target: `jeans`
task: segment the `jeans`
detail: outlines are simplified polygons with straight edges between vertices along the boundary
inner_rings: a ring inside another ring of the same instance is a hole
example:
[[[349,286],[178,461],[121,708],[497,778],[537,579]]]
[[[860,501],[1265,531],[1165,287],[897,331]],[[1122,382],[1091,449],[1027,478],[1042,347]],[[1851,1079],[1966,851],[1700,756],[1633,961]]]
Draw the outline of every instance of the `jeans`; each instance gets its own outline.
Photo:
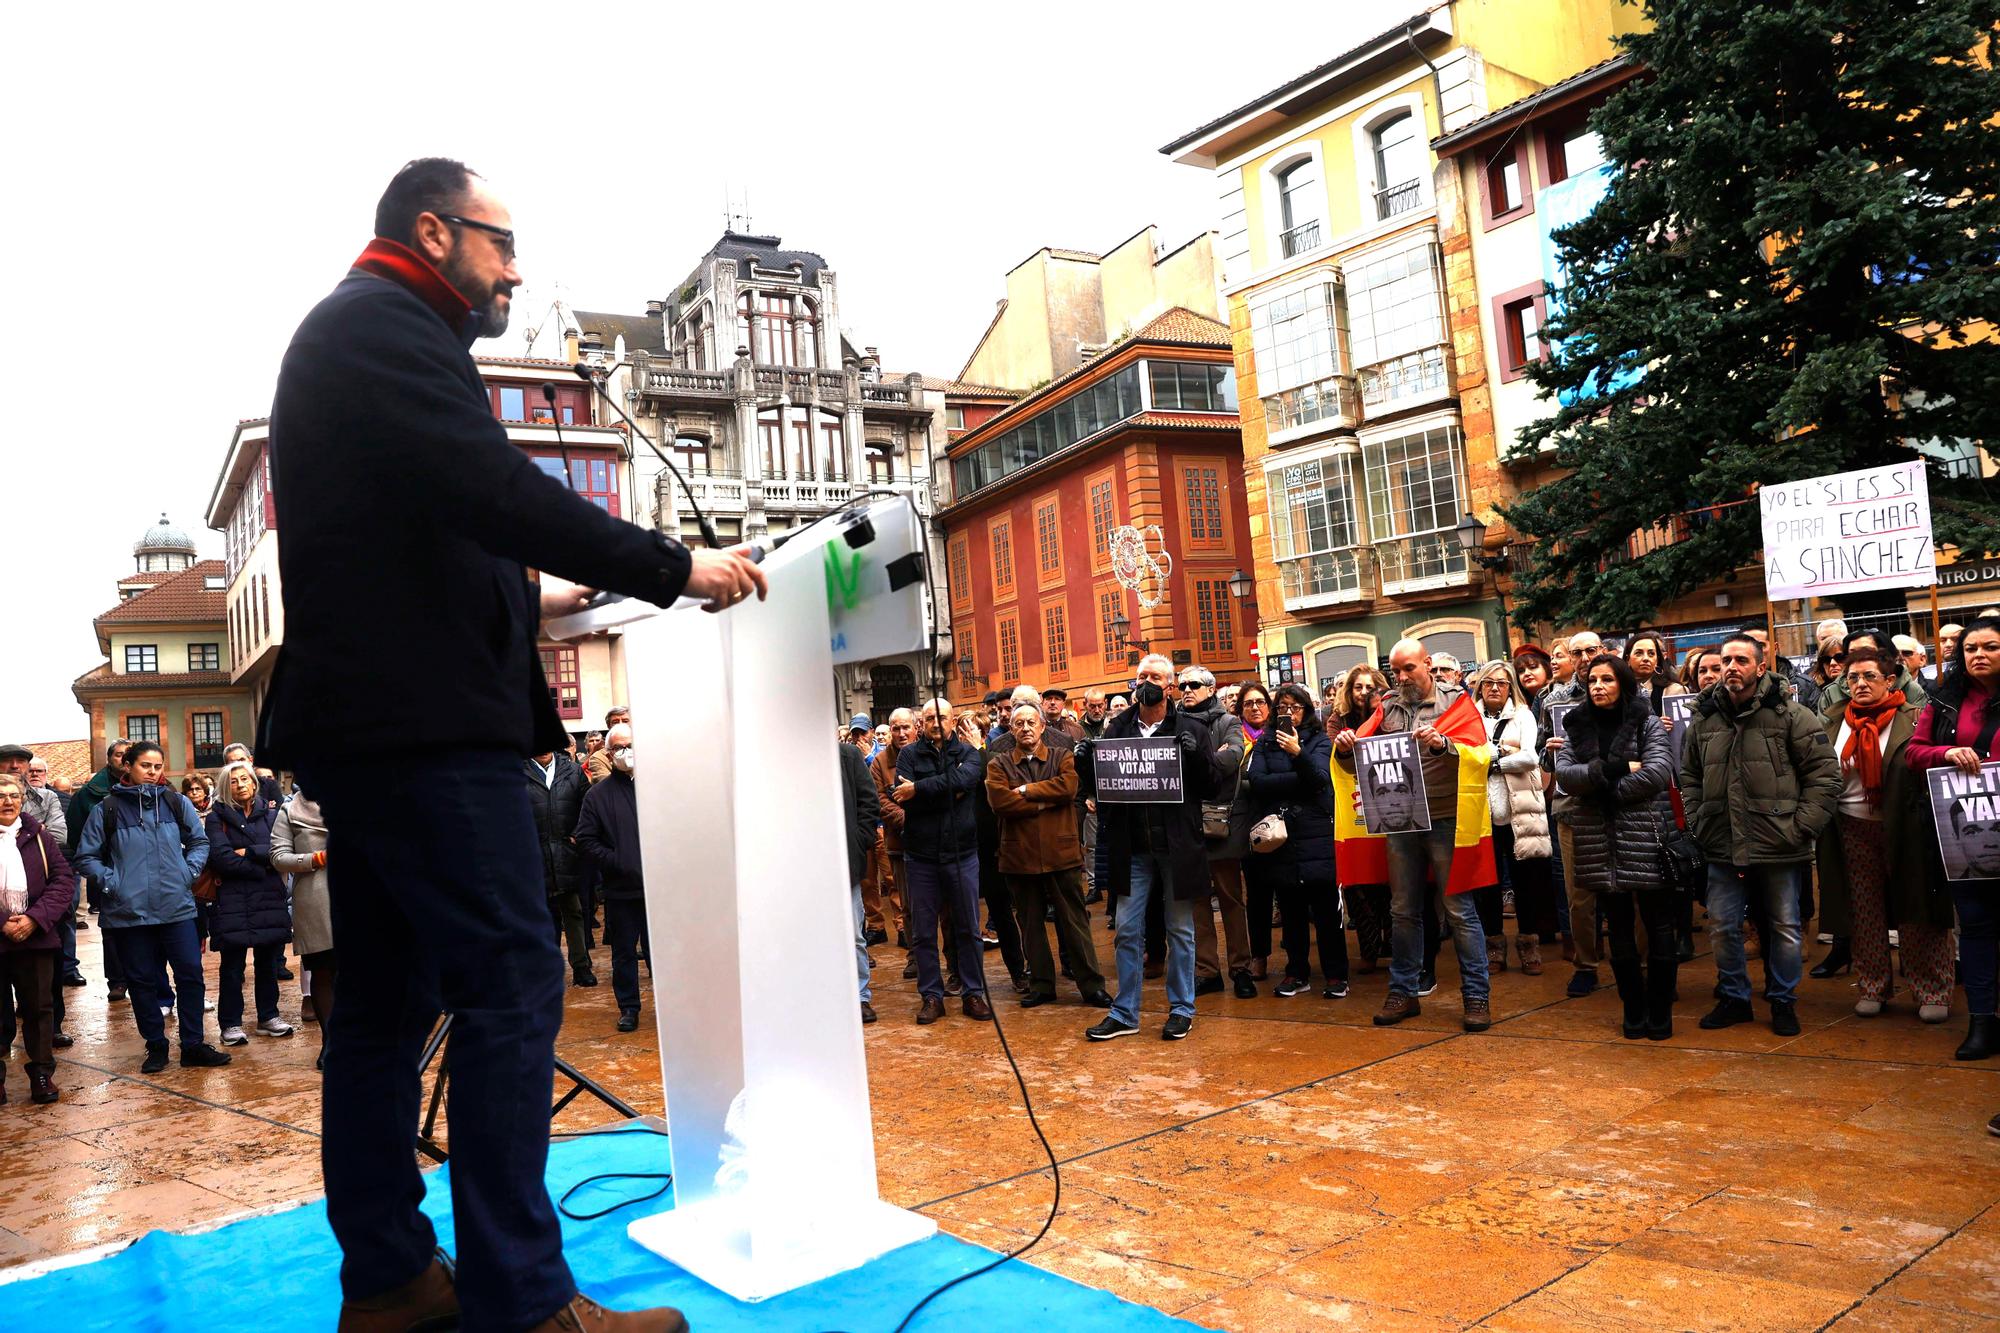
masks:
[[[1993,1015],[1996,1011],[1996,975],[2000,973],[2000,880],[1952,881],[1951,887],[1958,915],[1961,970],[1970,1015]]]
[[[1441,900],[1440,917],[1452,932],[1460,970],[1462,996],[1467,1000],[1485,1000],[1490,996],[1485,938],[1471,893],[1447,894],[1442,891],[1448,883],[1454,851],[1455,820],[1436,820],[1428,832],[1387,834],[1387,852],[1391,885],[1392,955],[1389,990],[1408,996],[1417,996],[1419,975],[1426,951],[1423,918],[1425,899]]]
[[[524,1328],[552,1315],[576,1294],[545,1179],[555,1038],[562,1017],[563,959],[552,947],[539,843],[517,753],[426,748],[384,767],[373,758],[297,765],[302,786],[315,794],[327,819],[330,859],[341,869],[331,905],[340,966],[340,996],[326,1032],[322,1154],[329,1222],[343,1250],[342,1290],[350,1300],[378,1296],[425,1271],[438,1240],[419,1207],[426,1188],[414,1152],[422,1092],[418,1059],[442,1009],[456,1016],[450,1040],[451,1193],[463,1320],[467,1328]]]
[[[931,862],[907,857],[905,867],[912,931],[910,953],[918,968],[919,994],[924,998],[942,1001],[944,992],[937,947],[940,908],[948,897],[960,977],[967,995],[986,994],[982,942],[980,936],[979,865],[976,851],[950,862]]]
[[[1808,869],[1805,863],[1737,867],[1711,861],[1708,871],[1708,908],[1719,983],[1724,997],[1747,1002],[1751,995],[1741,929],[1750,895],[1754,890],[1764,910],[1763,952],[1770,1003],[1793,1003],[1802,973],[1800,890]]]
[[[1193,901],[1178,898],[1164,888],[1166,877],[1152,854],[1138,854],[1132,860],[1128,893],[1119,906],[1116,935],[1117,994],[1111,1015],[1126,1025],[1137,1026],[1145,960],[1146,906],[1156,896],[1163,904],[1166,940],[1165,980],[1171,1016],[1194,1016],[1194,952]]]
[[[126,966],[130,1003],[135,1022],[148,1047],[164,1046],[166,1037],[161,1005],[169,998],[162,981],[171,966],[177,1001],[178,1033],[183,1052],[203,1042],[203,1002],[205,990],[195,919],[191,917],[171,924],[104,928],[106,943],[114,942]]]
[[[254,951],[249,947],[225,945],[220,948],[219,991],[217,1002],[217,1020],[220,1028],[240,1027],[243,1019],[243,989],[246,955]],[[255,977],[254,994],[257,1018],[260,1023],[276,1019],[279,1015],[279,984],[276,974],[282,962],[283,943],[254,946]]]
[[[866,932],[868,928],[863,889],[859,883],[852,887],[852,902],[855,927],[855,939],[859,987],[859,1001],[864,1004],[872,1002],[870,958],[867,951]]]
[[[650,944],[644,898],[606,896],[603,900],[606,940],[612,953],[612,987],[615,1001],[621,1012],[639,1010],[641,1001],[638,977],[638,957],[642,941],[646,943],[646,955],[650,961]]]

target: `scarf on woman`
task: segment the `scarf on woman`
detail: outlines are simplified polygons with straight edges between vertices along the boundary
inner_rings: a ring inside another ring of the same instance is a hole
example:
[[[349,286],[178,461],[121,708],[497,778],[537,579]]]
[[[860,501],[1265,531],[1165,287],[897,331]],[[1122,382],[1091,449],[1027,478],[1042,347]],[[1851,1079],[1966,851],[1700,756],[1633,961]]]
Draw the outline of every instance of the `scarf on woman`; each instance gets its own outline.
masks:
[[[1901,690],[1891,690],[1877,708],[1864,711],[1850,699],[1846,706],[1845,719],[1850,729],[1848,742],[1841,756],[1843,765],[1858,771],[1870,805],[1880,805],[1883,778],[1882,727],[1906,702]]]
[[[0,827],[0,920],[26,913],[28,905],[28,885],[26,869],[20,846],[19,835],[25,831],[25,825],[18,815],[13,825]]]
[[[1243,728],[1247,741],[1253,744],[1261,739],[1266,729],[1253,726],[1247,722],[1243,722]]]

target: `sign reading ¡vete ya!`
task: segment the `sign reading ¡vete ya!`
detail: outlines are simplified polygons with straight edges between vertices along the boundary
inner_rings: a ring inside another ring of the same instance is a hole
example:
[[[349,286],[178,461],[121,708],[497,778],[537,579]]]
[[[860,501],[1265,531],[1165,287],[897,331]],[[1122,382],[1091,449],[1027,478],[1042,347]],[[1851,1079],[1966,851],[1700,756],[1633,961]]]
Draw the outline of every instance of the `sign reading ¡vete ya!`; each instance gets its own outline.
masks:
[[[1882,467],[1764,486],[1759,490],[1767,592],[1770,598],[1802,598],[1854,590],[1923,587],[1937,582],[1925,469],[1920,459]]]

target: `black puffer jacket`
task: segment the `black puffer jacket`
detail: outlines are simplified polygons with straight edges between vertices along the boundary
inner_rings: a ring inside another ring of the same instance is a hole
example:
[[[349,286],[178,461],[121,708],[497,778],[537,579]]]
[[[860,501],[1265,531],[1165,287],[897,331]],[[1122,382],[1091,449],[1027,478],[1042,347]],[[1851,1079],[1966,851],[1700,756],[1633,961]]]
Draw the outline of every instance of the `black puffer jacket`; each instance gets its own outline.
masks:
[[[540,767],[530,758],[522,763],[541,850],[546,892],[551,896],[581,890],[586,864],[572,841],[583,799],[590,785],[577,763],[564,751],[556,751],[553,758],[554,770],[550,781],[545,785]]]
[[[251,947],[288,942],[291,937],[290,894],[283,877],[271,864],[271,835],[278,809],[260,796],[248,815],[238,806],[214,802],[204,821],[210,844],[209,864],[218,872],[217,896],[210,914],[210,937],[213,947]]]
[[[1665,729],[1643,697],[1631,701],[1608,745],[1601,748],[1599,729],[1591,723],[1592,706],[1585,704],[1564,717],[1565,746],[1557,752],[1556,774],[1559,788],[1574,799],[1569,810],[1575,856],[1564,864],[1572,882],[1596,893],[1661,890],[1665,887],[1658,850],[1661,832],[1673,822],[1668,790],[1673,761]]]
[[[1252,748],[1245,779],[1253,821],[1281,811],[1289,834],[1283,846],[1269,853],[1251,853],[1259,872],[1292,879],[1308,888],[1334,888],[1336,884],[1335,847],[1331,777],[1332,748],[1330,739],[1315,717],[1307,717],[1300,730],[1298,756],[1288,755],[1278,742],[1275,726],[1267,730],[1262,741]]]

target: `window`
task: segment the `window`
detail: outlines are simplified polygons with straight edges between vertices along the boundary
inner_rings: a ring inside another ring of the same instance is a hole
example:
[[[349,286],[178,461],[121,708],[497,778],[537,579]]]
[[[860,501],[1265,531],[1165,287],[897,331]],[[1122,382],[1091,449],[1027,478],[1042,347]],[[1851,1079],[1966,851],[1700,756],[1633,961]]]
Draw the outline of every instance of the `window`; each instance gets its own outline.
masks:
[[[782,427],[775,414],[760,416],[758,427],[760,443],[763,455],[763,475],[767,479],[784,477]]]
[[[838,416],[830,413],[820,413],[818,425],[818,475],[822,480],[845,481],[848,473],[844,424]]]
[[[130,673],[156,673],[158,669],[157,645],[127,645],[125,649],[125,672]]]
[[[225,740],[224,714],[220,712],[192,712],[190,716],[189,727],[193,757],[191,766],[199,768],[214,768],[222,765]]]
[[[999,674],[1003,681],[1017,680],[1020,675],[1020,653],[1018,616],[1011,614],[1000,618],[996,624],[1000,658]]]
[[[561,718],[566,720],[579,719],[583,716],[580,694],[578,651],[575,646],[545,646],[538,649],[542,669],[551,700]]]
[[[1354,365],[1367,367],[1444,342],[1444,315],[1436,244],[1427,238],[1422,243],[1368,254],[1351,261],[1346,267],[1348,315]]]
[[[1258,384],[1261,391],[1271,393],[1331,377],[1341,370],[1337,334],[1336,285],[1329,281],[1321,281],[1251,305],[1253,349]]]
[[[615,516],[620,515],[616,456],[609,451],[572,449],[568,450],[568,485],[574,492]],[[535,464],[555,480],[565,481],[564,460],[560,451],[536,449],[528,451]]]
[[[1534,204],[1532,191],[1527,174],[1527,139],[1514,136],[1484,161],[1480,181],[1481,206],[1484,226],[1488,229],[1532,212]]]
[[[188,668],[190,672],[220,670],[220,645],[215,643],[189,644],[188,651]]]
[[[1324,195],[1320,188],[1319,164],[1310,157],[1285,168],[1276,178],[1282,225],[1280,236],[1281,257],[1290,258],[1317,248],[1322,242],[1321,205]]]
[[[1045,655],[1048,672],[1054,678],[1068,675],[1068,651],[1065,606],[1059,602],[1043,607],[1043,622]]]
[[[1501,382],[1510,382],[1522,378],[1528,365],[1541,359],[1545,351],[1540,332],[1545,315],[1545,301],[1542,284],[1537,283],[1493,298]]]
[[[520,422],[528,420],[526,409],[526,390],[521,387],[500,387],[493,391],[495,396],[496,414],[501,421]]]
[[[1203,464],[1182,466],[1182,488],[1187,528],[1187,536],[1190,549],[1219,549],[1227,545],[1218,466]]]
[[[697,436],[677,435],[671,447],[671,452],[677,465],[687,474],[712,474],[712,457],[710,440]]]
[[[1234,654],[1233,606],[1227,578],[1195,578],[1194,583],[1200,650],[1204,657],[1212,658]]]
[[[268,579],[263,575],[259,575],[257,579],[258,606],[259,622],[258,637],[260,641],[268,637],[270,621],[269,608],[269,588]]]
[[[1112,624],[1124,610],[1125,600],[1122,588],[1099,588],[1098,595],[1098,608],[1100,624],[1101,655],[1108,664],[1124,652],[1124,646]]]
[[[1419,136],[1415,114],[1406,111],[1374,128],[1369,135],[1377,188],[1375,196],[1377,220],[1385,220],[1416,208],[1423,203],[1422,181],[1424,148]]]
[[[1227,366],[1148,360],[1148,367],[1153,408],[1160,409],[1225,413],[1234,413],[1237,409],[1233,370]]]
[[[161,720],[158,714],[126,715],[123,727],[123,734],[126,739],[133,741],[148,741],[158,744],[161,740]]]
[[[947,431],[963,431],[966,427],[963,407],[954,407],[948,406],[945,410]]]
[[[1044,581],[1053,576],[1059,578],[1061,573],[1061,560],[1058,500],[1052,497],[1037,506],[1035,513],[1036,543],[1038,571]]]
[[[1468,565],[1452,531],[1464,509],[1459,481],[1461,444],[1457,427],[1444,425],[1394,437],[1362,442],[1370,517],[1385,595],[1405,590],[1410,583],[1425,580],[1461,582]]]
[[[995,591],[1002,594],[1012,594],[1014,584],[1013,555],[1011,547],[1011,521],[1003,520],[992,525],[989,530],[989,540],[991,545]]]
[[[1565,127],[1544,130],[1548,183],[1553,184],[1582,173],[1604,163],[1606,159],[1601,138],[1582,124],[1572,124]]]
[[[1111,535],[1117,525],[1114,480],[1109,474],[1093,480],[1089,483],[1089,501],[1091,518],[1093,567],[1100,568],[1109,561]]]
[[[1489,164],[1489,185],[1492,191],[1492,200],[1496,213],[1508,213],[1520,208],[1524,201],[1519,156],[1511,152],[1503,158],[1497,159]]]
[[[887,485],[895,479],[894,447],[890,443],[877,441],[866,446],[868,475],[867,480],[871,487]]]
[[[1278,563],[1283,593],[1288,600],[1315,599],[1330,601],[1358,598],[1361,594],[1356,493],[1349,455],[1335,455],[1287,463],[1266,472],[1274,556]]]
[[[224,590],[227,585],[227,578],[223,575],[209,574],[203,576],[203,585],[205,590]]]
[[[955,491],[961,499],[984,487],[1137,414],[1141,409],[1140,365],[1133,364],[1037,413],[1034,417],[954,460]]]
[[[753,297],[746,292],[740,299],[739,308],[754,362],[763,365],[810,368],[818,364],[815,325],[810,302],[796,301],[791,295],[764,293],[755,298],[756,319],[751,319]]]
[[[952,600],[955,605],[969,605],[972,594],[970,577],[969,542],[966,534],[961,533],[951,537],[948,546],[948,566]]]

